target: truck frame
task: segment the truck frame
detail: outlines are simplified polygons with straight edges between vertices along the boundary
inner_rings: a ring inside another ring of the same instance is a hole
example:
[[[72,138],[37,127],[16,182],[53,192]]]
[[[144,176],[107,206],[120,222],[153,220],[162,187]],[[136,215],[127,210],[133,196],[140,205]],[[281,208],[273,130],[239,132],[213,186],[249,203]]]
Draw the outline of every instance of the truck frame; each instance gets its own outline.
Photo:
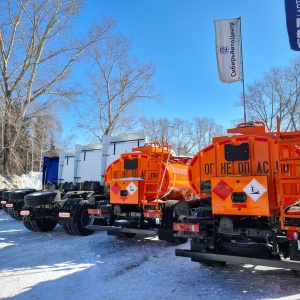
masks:
[[[29,194],[24,197],[24,205],[20,213],[25,227],[30,230],[35,231],[51,231],[58,224],[62,226],[66,233],[73,235],[80,235],[84,236],[92,234],[94,232],[86,227],[89,225],[94,224],[99,221],[91,218],[88,213],[88,209],[96,207],[99,202],[103,202],[107,197],[104,193],[104,173],[107,165],[122,153],[131,150],[132,147],[142,145],[146,140],[146,136],[142,133],[136,133],[121,135],[116,137],[104,136],[101,144],[80,145],[76,145],[74,152],[66,153],[61,153],[58,160],[56,157],[47,159],[47,167],[44,167],[43,191]]]

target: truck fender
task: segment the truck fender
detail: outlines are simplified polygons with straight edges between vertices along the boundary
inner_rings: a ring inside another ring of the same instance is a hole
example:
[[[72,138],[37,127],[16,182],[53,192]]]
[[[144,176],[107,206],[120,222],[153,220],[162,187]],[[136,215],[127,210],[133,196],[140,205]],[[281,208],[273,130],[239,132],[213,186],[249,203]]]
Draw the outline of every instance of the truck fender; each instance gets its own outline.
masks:
[[[61,211],[66,211],[71,212],[71,215],[74,216],[75,216],[79,208],[83,202],[81,198],[68,198],[63,204]]]

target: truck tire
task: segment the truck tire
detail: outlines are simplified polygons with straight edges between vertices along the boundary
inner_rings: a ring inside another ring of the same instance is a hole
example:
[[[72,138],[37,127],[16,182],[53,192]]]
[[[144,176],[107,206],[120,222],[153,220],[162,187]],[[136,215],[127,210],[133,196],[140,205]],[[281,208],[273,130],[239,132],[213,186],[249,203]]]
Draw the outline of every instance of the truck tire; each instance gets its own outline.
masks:
[[[71,235],[76,235],[73,231],[70,225],[72,224],[62,224],[62,226],[65,232]]]
[[[86,236],[91,235],[94,231],[87,228],[87,226],[95,224],[94,223],[94,218],[90,218],[89,214],[88,213],[89,206],[85,204],[84,204],[80,206],[75,215],[74,223],[69,224],[70,230],[76,235],[82,236]]]
[[[12,191],[9,193],[9,202],[17,202],[15,201],[20,200],[24,199],[25,196],[31,193],[36,192],[36,189],[22,189],[18,190]]]
[[[61,192],[57,191],[42,191],[40,192],[34,192],[25,196],[24,199],[24,201],[25,205],[32,206],[46,205],[55,202],[60,199],[59,194]]]
[[[29,230],[31,231],[35,231],[32,226],[30,221],[23,221],[24,226]]]
[[[54,229],[57,224],[57,223],[50,219],[43,218],[39,218],[41,219],[38,219],[30,221],[30,223],[33,229],[33,231],[42,232],[46,232],[51,231]]]
[[[218,241],[218,247],[219,253],[229,254],[249,257],[260,258],[270,258],[271,256],[271,248],[267,245],[264,243],[259,243],[253,242],[246,240],[237,240],[234,242],[224,239],[222,239]]]
[[[12,219],[19,220],[19,216],[18,212],[13,210],[14,211],[11,210],[9,211],[8,212],[9,215]]]

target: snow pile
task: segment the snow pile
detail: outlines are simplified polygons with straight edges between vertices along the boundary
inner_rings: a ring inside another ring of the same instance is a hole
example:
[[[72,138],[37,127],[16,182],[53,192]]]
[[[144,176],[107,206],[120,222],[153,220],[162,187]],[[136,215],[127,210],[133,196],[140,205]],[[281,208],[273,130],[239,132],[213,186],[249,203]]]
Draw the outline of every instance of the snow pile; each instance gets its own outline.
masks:
[[[4,177],[0,175],[0,189],[5,189],[3,188],[10,189],[18,189],[31,188],[39,190],[43,189],[42,188],[42,173],[40,172],[32,172],[32,171],[27,174],[23,174],[22,176],[12,175],[5,177]]]

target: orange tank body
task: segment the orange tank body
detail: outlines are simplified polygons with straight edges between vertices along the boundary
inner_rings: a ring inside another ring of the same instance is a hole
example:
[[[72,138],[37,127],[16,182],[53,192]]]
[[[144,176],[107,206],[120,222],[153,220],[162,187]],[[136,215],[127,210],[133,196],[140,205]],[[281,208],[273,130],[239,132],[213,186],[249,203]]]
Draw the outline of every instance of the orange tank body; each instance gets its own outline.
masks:
[[[211,198],[212,202],[212,214],[229,215],[270,216],[277,216],[280,210],[280,206],[284,201],[287,206],[288,202],[294,202],[294,200],[289,200],[289,197],[282,198],[282,195],[300,195],[300,187],[295,183],[286,181],[284,185],[282,182],[286,179],[300,175],[300,165],[288,163],[284,161],[293,158],[298,161],[300,157],[300,149],[294,144],[278,147],[277,133],[269,133],[262,121],[250,127],[244,123],[233,129],[228,129],[228,135],[214,138],[212,144],[198,152],[191,161],[189,167],[189,181],[195,192],[201,198]],[[278,176],[280,176],[281,182],[281,197],[279,191]],[[285,133],[280,133],[282,137]]]
[[[106,171],[104,180],[106,186],[110,185],[110,203],[114,204],[118,203],[125,204],[140,204],[158,200],[163,201],[172,199],[176,200],[185,199],[194,194],[193,190],[189,184],[188,177],[188,158],[176,158],[169,154],[167,147],[163,147],[156,143],[152,143],[143,147],[133,148],[131,153],[121,154],[121,157],[109,165]]]

